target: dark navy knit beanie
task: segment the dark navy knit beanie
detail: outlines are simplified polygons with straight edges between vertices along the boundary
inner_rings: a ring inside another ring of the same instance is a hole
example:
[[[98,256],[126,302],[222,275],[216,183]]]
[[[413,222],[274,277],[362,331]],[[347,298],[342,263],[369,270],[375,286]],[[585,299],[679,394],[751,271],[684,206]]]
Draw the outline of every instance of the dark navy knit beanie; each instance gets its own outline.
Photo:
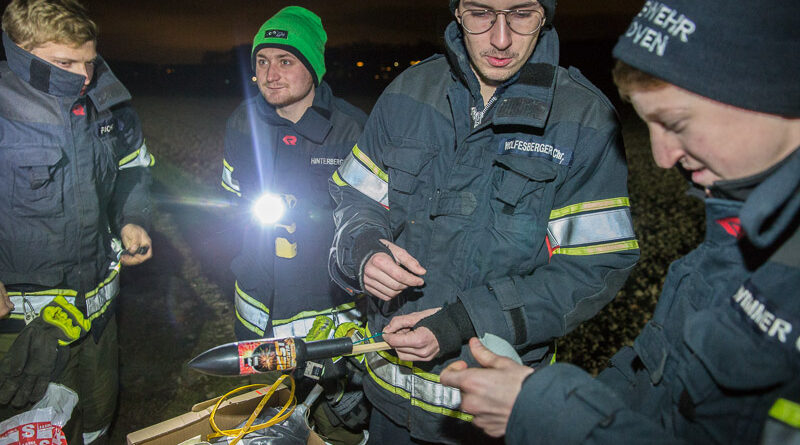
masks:
[[[552,25],[556,7],[557,0],[537,0],[541,4],[545,11],[546,25],[548,24]],[[451,13],[454,13],[459,4],[460,0],[450,0],[450,7]]]
[[[745,109],[791,117],[800,117],[800,0],[780,0],[765,2],[737,0],[648,0],[626,31],[619,39],[613,51],[614,57],[633,67],[677,86],[714,100]]]

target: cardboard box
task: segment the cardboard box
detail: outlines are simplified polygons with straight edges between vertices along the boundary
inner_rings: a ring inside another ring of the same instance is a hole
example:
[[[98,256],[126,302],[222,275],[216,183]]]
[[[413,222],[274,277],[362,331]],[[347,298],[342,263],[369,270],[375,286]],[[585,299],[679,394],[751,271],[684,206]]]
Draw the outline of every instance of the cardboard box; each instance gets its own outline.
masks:
[[[129,434],[127,438],[127,445],[175,445],[198,436],[205,436],[213,432],[209,421],[209,417],[218,398],[194,405],[190,412]],[[215,422],[220,429],[229,429],[235,427],[249,417],[270,387],[266,387],[230,398],[221,404],[215,416]],[[289,390],[284,388],[275,392],[269,401],[268,406],[282,406],[287,400],[289,396]],[[311,430],[307,444],[312,445],[325,445],[324,441]]]

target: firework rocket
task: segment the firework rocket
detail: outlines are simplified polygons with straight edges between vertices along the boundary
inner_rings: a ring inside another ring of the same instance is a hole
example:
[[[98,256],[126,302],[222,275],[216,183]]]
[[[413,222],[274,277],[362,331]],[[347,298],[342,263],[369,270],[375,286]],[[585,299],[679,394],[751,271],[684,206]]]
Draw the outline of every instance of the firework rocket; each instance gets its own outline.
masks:
[[[300,338],[276,338],[227,343],[216,347],[202,353],[189,362],[188,366],[198,371],[215,376],[236,376],[275,371],[290,371],[306,361],[390,349],[389,345],[383,342],[355,345],[351,339],[346,337],[320,341],[306,342]]]

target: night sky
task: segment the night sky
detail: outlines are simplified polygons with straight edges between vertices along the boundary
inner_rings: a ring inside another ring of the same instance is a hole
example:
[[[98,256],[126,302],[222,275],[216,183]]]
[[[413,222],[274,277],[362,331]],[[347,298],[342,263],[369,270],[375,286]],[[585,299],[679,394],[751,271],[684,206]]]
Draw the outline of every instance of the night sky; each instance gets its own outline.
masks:
[[[362,41],[381,43],[412,44],[420,41],[439,42],[444,29],[451,19],[446,0],[307,0],[301,1],[263,0],[136,0],[130,3],[116,0],[83,0],[100,27],[99,50],[107,59],[159,63],[198,63],[205,51],[226,51],[237,45],[251,42],[254,34],[265,20],[284,6],[295,4],[311,9],[321,17],[329,37],[328,45],[333,46]],[[556,25],[562,40],[613,39],[623,31],[633,15],[643,5],[643,0],[560,0],[557,11]],[[4,10],[8,0],[2,0],[0,4]]]

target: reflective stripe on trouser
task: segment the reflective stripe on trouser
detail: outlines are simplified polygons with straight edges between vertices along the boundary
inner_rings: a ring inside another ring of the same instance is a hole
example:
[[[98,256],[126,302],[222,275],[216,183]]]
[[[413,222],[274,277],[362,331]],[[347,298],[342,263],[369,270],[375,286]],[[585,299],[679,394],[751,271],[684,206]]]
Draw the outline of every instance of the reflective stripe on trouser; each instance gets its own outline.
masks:
[[[71,304],[75,304],[77,297],[77,291],[66,289],[52,289],[38,292],[7,292],[14,306],[10,318],[24,321],[26,312],[33,312],[36,317],[41,310],[57,297],[62,296]],[[119,274],[120,266],[117,262],[112,268],[107,278],[94,289],[86,294],[85,298],[86,312],[86,318],[91,321],[102,315],[115,297],[119,294],[120,286]]]
[[[468,422],[472,421],[473,416],[457,410],[461,403],[460,389],[440,384],[438,375],[429,373],[413,366],[413,362],[401,360],[387,351],[366,353],[366,367],[372,380],[387,391],[409,400],[411,405],[432,413],[448,416]],[[367,336],[372,335],[367,328]]]
[[[335,327],[347,322],[353,322],[360,325],[361,312],[355,307],[355,303],[347,303],[334,308],[321,311],[310,311],[302,312],[289,319],[279,320],[273,320],[273,335],[278,338],[289,337],[305,337],[311,329],[316,318],[321,315],[327,316],[333,320],[333,326]],[[332,329],[329,337],[333,336],[335,329]]]
[[[289,319],[273,320],[273,337],[305,337],[311,328],[316,317],[322,315],[331,317],[335,326],[347,322],[355,322],[360,325],[361,312],[355,308],[355,303],[347,303],[334,308],[317,311],[310,311],[302,312]],[[235,302],[236,316],[244,327],[262,337],[266,334],[266,329],[271,316],[269,309],[262,303],[242,290],[237,280],[235,284]]]
[[[101,429],[97,431],[85,433],[82,434],[84,445],[90,445],[97,440],[102,436],[107,433],[110,427],[110,424],[105,426]]]

